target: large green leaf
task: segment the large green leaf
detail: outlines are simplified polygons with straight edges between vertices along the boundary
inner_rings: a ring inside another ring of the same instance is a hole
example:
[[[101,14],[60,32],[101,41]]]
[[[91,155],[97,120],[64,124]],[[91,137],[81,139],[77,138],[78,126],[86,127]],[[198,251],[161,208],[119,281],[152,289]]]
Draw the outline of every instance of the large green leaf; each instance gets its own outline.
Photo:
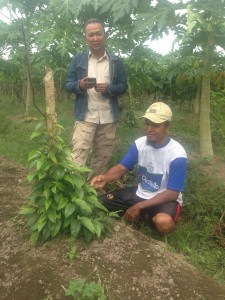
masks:
[[[54,169],[54,170],[52,174],[52,175],[55,180],[59,180],[62,179],[65,173],[65,171],[62,167],[58,166]]]
[[[70,225],[70,231],[71,235],[73,238],[77,238],[81,228],[81,222],[77,220],[73,220]]]
[[[50,207],[47,212],[48,218],[51,222],[55,223],[56,222],[57,214],[56,210],[54,208]]]
[[[65,217],[66,219],[71,215],[74,213],[76,206],[74,203],[68,203],[65,208]]]
[[[47,216],[44,214],[42,214],[38,220],[38,232],[40,233],[43,228],[46,224],[47,220]]]
[[[27,176],[28,183],[29,182],[31,182],[34,178],[36,175],[36,173],[29,173]]]
[[[45,161],[45,157],[40,157],[36,164],[36,169],[37,171],[41,170],[42,166],[43,165]]]
[[[34,233],[33,231],[30,238],[30,242],[33,247],[35,245],[37,241],[39,236],[39,232],[38,231],[34,231]]]
[[[95,229],[93,224],[90,218],[84,217],[79,217],[79,219],[81,222],[81,224],[91,232],[94,234],[95,233]]]
[[[117,1],[113,0],[105,0],[104,5],[100,5],[102,14],[103,13],[111,11],[111,14],[112,12],[114,22],[119,21],[117,20],[121,19],[132,12],[132,9],[137,7],[138,3],[138,0]]]
[[[43,239],[45,241],[51,236],[50,229],[49,230],[48,226],[45,226],[42,233]]]
[[[97,222],[99,221],[94,220],[93,223],[95,231],[95,233],[99,239],[100,235],[101,236],[102,231],[102,227],[101,223]]]
[[[58,205],[58,209],[60,210],[65,207],[68,202],[67,198],[63,197],[63,195],[61,195],[60,198]]]
[[[28,214],[32,214],[37,211],[36,210],[36,209],[30,206],[24,206],[19,210],[19,214],[27,215]]]
[[[84,178],[82,177],[78,174],[74,174],[75,180],[74,180],[76,188],[77,188],[79,191],[84,183]]]
[[[49,154],[49,158],[55,163],[57,164],[57,159],[55,155],[51,152]]]
[[[84,236],[86,242],[89,242],[93,239],[94,235],[92,232],[85,228],[83,228],[83,232]]]
[[[92,209],[91,209],[90,205],[89,205],[83,200],[78,198],[78,200],[77,198],[75,202],[83,213],[83,214],[88,215],[90,215],[92,213]]]
[[[40,180],[44,178],[45,176],[46,178],[47,173],[44,171],[40,172],[38,174],[38,179]]]
[[[38,217],[37,213],[36,212],[33,214],[29,214],[27,217],[27,223],[28,227],[32,227],[35,223],[36,224]]]
[[[35,138],[40,136],[41,134],[42,136],[42,132],[36,132],[38,131],[34,132],[33,132],[30,138],[31,140]]]
[[[65,175],[63,179],[69,183],[71,183],[71,184],[74,188],[75,184],[75,178],[74,177],[69,175]]]
[[[51,231],[51,236],[54,237],[59,233],[60,229],[62,224],[61,219],[57,219],[56,223],[52,224],[51,226],[50,233]]]
[[[63,227],[65,229],[72,223],[75,218],[73,214],[71,215],[67,218],[66,218],[64,222]]]
[[[76,193],[78,198],[83,199],[84,198],[84,194],[85,192],[83,188],[83,187],[79,189],[76,189]]]
[[[47,211],[51,205],[51,199],[49,198],[48,197],[45,201],[45,207]]]
[[[28,156],[28,161],[29,161],[35,158],[39,158],[41,154],[41,152],[36,150],[32,151],[31,151]]]
[[[51,193],[52,191],[55,195],[57,191],[57,185],[56,184],[51,187]]]
[[[44,191],[43,189],[43,194],[45,198],[45,199],[49,198],[51,193],[49,187],[47,186],[45,186],[43,187]]]
[[[87,198],[87,202],[93,205],[91,206],[94,207],[98,209],[107,213],[108,213],[108,209],[103,205],[102,204],[95,195],[88,197]]]

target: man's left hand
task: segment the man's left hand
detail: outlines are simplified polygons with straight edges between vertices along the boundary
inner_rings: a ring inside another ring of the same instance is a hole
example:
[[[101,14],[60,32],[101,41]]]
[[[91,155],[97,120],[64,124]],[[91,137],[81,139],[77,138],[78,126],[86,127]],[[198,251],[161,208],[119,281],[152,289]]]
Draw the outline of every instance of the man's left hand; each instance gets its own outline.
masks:
[[[134,223],[137,222],[140,216],[141,208],[140,210],[139,204],[136,204],[134,205],[127,210],[124,216],[125,220],[130,223]]]
[[[97,83],[95,87],[95,91],[98,92],[105,94],[107,91],[107,83]]]

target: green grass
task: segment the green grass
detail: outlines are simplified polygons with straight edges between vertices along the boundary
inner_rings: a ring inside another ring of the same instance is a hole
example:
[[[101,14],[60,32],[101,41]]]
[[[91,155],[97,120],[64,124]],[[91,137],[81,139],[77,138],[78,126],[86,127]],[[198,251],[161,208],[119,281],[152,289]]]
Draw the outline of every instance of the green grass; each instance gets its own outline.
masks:
[[[166,242],[169,247],[184,255],[190,263],[206,274],[225,284],[225,271],[224,267],[225,261],[225,228],[222,227],[225,225],[225,219],[224,215],[225,209],[225,185],[220,182],[214,180],[208,175],[206,175],[202,169],[203,161],[190,161],[189,164],[186,186],[184,197],[184,204],[182,208],[182,212],[175,230],[172,234],[165,237],[161,237],[155,231],[151,232],[155,238]],[[220,229],[216,231],[213,231],[214,228]]]
[[[202,167],[207,167],[208,162],[199,160],[190,160],[188,167],[188,171],[184,198],[185,202],[180,219],[175,231],[170,235],[165,238],[160,236],[153,230],[148,228],[142,229],[145,233],[150,235],[157,239],[162,240],[167,243],[168,247],[174,251],[185,255],[188,261],[207,274],[219,281],[225,283],[225,273],[224,269],[225,261],[225,251],[221,244],[222,239],[225,239],[225,229],[222,229],[222,225],[225,224],[225,217],[221,218],[225,210],[225,185],[213,179],[215,174],[206,175]],[[30,136],[33,131],[42,118],[36,109],[32,110],[32,116],[38,119],[23,120],[23,107],[6,101],[0,101],[0,117],[1,121],[0,132],[0,155],[26,166],[29,152],[40,147],[30,140]],[[198,151],[198,118],[187,111],[180,112],[177,108],[173,108],[174,114],[174,119],[170,135],[183,144],[189,155]],[[110,162],[110,166],[118,163],[128,149],[132,141],[143,134],[142,125],[142,121],[138,118],[133,126],[129,126],[133,121],[131,118],[127,123],[124,117],[118,126],[117,141],[113,155]],[[73,107],[73,102],[66,102],[56,103],[58,123],[64,127],[62,137],[69,146],[70,143],[74,124]],[[213,140],[220,142],[214,144],[214,150],[217,155],[217,160],[224,163],[225,140],[222,136],[222,132],[225,132],[225,128],[220,128],[219,133],[214,126],[211,131],[217,133],[213,136]],[[221,228],[221,236],[217,232],[212,236],[212,231],[215,225]],[[136,116],[141,116],[143,111],[136,111]],[[125,111],[122,115],[130,116]]]
[[[43,116],[34,108],[31,113],[31,117],[27,118],[24,118],[24,108],[20,105],[16,105],[6,101],[4,102],[0,102],[0,117],[1,121],[0,134],[0,154],[8,158],[18,162],[26,166],[28,154],[33,150],[38,148],[38,146],[35,142],[30,140],[30,137],[36,126],[41,122],[43,122]],[[72,134],[72,130],[74,122],[73,109],[73,103],[64,102],[60,104],[59,109],[57,106],[57,113],[58,123],[64,127],[64,130],[62,136],[65,141],[69,144],[71,139]],[[41,111],[45,111],[44,110],[40,105]]]

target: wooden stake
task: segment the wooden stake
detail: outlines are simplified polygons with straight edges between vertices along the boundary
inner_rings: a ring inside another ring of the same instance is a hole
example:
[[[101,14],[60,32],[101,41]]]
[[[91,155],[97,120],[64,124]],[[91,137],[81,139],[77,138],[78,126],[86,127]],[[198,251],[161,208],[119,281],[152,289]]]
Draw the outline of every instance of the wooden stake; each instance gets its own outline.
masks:
[[[45,68],[45,72],[46,74],[44,78],[45,91],[46,109],[47,133],[48,131],[49,135],[54,136],[56,131],[56,124],[57,120],[55,110],[55,94],[54,83],[53,72],[50,68],[46,66]]]

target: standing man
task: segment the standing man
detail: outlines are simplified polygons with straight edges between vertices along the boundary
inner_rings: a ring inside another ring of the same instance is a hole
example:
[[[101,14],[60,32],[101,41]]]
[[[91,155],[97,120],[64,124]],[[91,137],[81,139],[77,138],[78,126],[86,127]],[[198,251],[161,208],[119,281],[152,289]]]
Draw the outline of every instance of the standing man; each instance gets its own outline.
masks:
[[[173,231],[177,219],[180,212],[180,206],[182,203],[182,195],[181,193],[184,189],[184,183],[186,171],[187,157],[185,150],[178,142],[169,137],[169,132],[172,113],[168,105],[162,102],[156,102],[150,106],[143,117],[145,121],[144,126],[146,135],[136,140],[131,146],[128,152],[118,165],[114,166],[107,172],[92,179],[91,185],[98,189],[103,188],[106,183],[113,181],[123,176],[128,171],[133,169],[135,165],[138,165],[138,172],[137,185],[130,187],[116,190],[108,194],[101,196],[102,201],[109,211],[116,211],[121,210],[124,215],[125,220],[132,223],[136,222],[142,217],[150,223],[154,225],[158,231],[163,234],[167,234]]]
[[[127,79],[125,69],[121,60],[116,55],[106,52],[105,45],[106,36],[103,22],[96,19],[89,19],[84,26],[86,41],[89,49],[87,52],[78,54],[74,57],[71,63],[66,80],[66,87],[68,92],[75,93],[76,97],[75,104],[75,116],[76,120],[74,130],[72,141],[73,148],[72,151],[72,159],[79,165],[83,167],[86,163],[89,151],[92,147],[92,156],[90,166],[92,171],[89,175],[89,180],[95,175],[100,174],[105,171],[109,160],[112,154],[115,138],[117,124],[119,120],[119,110],[117,97],[125,93],[127,89]]]

